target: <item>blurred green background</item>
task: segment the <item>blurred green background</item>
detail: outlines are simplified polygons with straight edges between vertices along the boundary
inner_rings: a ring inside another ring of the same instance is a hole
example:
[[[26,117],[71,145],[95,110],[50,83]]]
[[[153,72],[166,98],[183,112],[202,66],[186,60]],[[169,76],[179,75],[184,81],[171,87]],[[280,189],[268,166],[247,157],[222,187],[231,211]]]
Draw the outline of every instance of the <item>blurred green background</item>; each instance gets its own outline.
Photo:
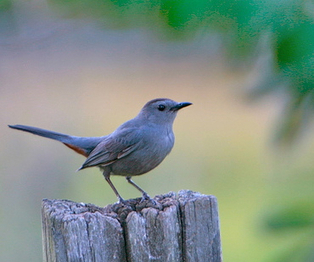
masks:
[[[247,261],[314,261],[314,200],[313,103],[314,1],[275,0],[270,1],[166,0],[155,1],[101,0],[28,0],[0,0],[0,119],[1,123],[0,210],[0,261],[42,261],[40,205],[43,198],[68,199],[79,202],[88,202],[103,206],[117,200],[97,168],[75,172],[85,159],[75,154],[60,143],[9,129],[6,124],[27,124],[79,136],[100,136],[110,133],[123,122],[135,116],[148,100],[159,97],[166,97],[179,101],[191,101],[194,105],[181,111],[175,122],[176,143],[172,152],[160,166],[146,175],[133,179],[152,196],[182,189],[189,189],[218,197],[224,261],[240,262]],[[113,177],[113,181],[125,198],[139,197],[138,192],[121,177]]]

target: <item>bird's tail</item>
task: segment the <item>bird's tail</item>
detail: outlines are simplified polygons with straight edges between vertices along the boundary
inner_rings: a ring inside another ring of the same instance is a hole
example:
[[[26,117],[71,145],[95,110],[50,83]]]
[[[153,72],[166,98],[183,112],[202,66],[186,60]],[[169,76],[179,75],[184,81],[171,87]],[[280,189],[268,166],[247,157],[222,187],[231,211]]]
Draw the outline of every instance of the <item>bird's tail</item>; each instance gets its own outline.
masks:
[[[27,132],[44,137],[62,142],[64,144],[78,153],[83,155],[87,157],[89,154],[103,138],[104,137],[80,137],[72,136],[56,132],[43,129],[35,127],[22,125],[9,125],[10,128],[19,130]]]
[[[9,125],[9,127],[15,129],[28,132],[33,134],[48,138],[60,141],[60,142],[67,143],[71,142],[71,136],[60,133],[39,128],[30,126],[20,125]]]

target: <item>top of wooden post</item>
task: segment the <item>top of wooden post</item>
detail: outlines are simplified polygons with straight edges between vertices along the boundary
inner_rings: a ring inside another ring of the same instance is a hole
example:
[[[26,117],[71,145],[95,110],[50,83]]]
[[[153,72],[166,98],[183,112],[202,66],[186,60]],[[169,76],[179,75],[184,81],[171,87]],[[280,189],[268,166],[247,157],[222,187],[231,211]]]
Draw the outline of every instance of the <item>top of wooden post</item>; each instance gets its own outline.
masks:
[[[156,203],[146,200],[141,202],[141,198],[128,200],[128,206],[117,203],[109,205],[103,208],[90,204],[78,203],[66,200],[52,200],[44,199],[42,207],[43,233],[44,257],[45,261],[161,261],[207,261],[218,262],[222,261],[218,212],[217,199],[213,196],[204,195],[187,190],[182,190],[176,194],[172,192],[163,195],[159,195],[154,198]]]

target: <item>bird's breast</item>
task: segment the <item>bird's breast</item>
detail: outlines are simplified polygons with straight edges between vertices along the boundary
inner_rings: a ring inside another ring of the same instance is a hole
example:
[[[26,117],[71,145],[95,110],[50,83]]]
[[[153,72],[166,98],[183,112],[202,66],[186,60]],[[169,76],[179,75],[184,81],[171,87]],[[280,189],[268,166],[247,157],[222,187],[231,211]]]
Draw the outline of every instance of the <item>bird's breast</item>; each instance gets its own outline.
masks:
[[[158,166],[170,152],[173,147],[174,143],[174,135],[172,130],[157,130],[148,130],[147,134],[143,131],[142,136],[137,149],[133,152],[125,157],[120,159],[111,165],[112,174],[128,176],[140,175],[148,172]]]

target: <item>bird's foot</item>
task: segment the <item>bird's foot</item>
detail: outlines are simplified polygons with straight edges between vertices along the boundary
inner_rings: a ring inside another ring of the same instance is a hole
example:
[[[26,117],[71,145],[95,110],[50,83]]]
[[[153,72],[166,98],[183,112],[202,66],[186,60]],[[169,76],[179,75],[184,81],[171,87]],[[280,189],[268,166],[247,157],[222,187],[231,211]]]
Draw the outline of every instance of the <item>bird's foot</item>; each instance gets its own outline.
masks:
[[[148,200],[152,199],[151,198],[145,191],[142,195],[142,200],[140,201]]]
[[[125,206],[129,206],[128,202],[121,197],[118,197],[118,201],[117,204],[120,204]]]
[[[157,206],[159,204],[145,192],[144,192],[141,199],[140,203],[142,203],[146,201],[151,203],[153,206]]]

